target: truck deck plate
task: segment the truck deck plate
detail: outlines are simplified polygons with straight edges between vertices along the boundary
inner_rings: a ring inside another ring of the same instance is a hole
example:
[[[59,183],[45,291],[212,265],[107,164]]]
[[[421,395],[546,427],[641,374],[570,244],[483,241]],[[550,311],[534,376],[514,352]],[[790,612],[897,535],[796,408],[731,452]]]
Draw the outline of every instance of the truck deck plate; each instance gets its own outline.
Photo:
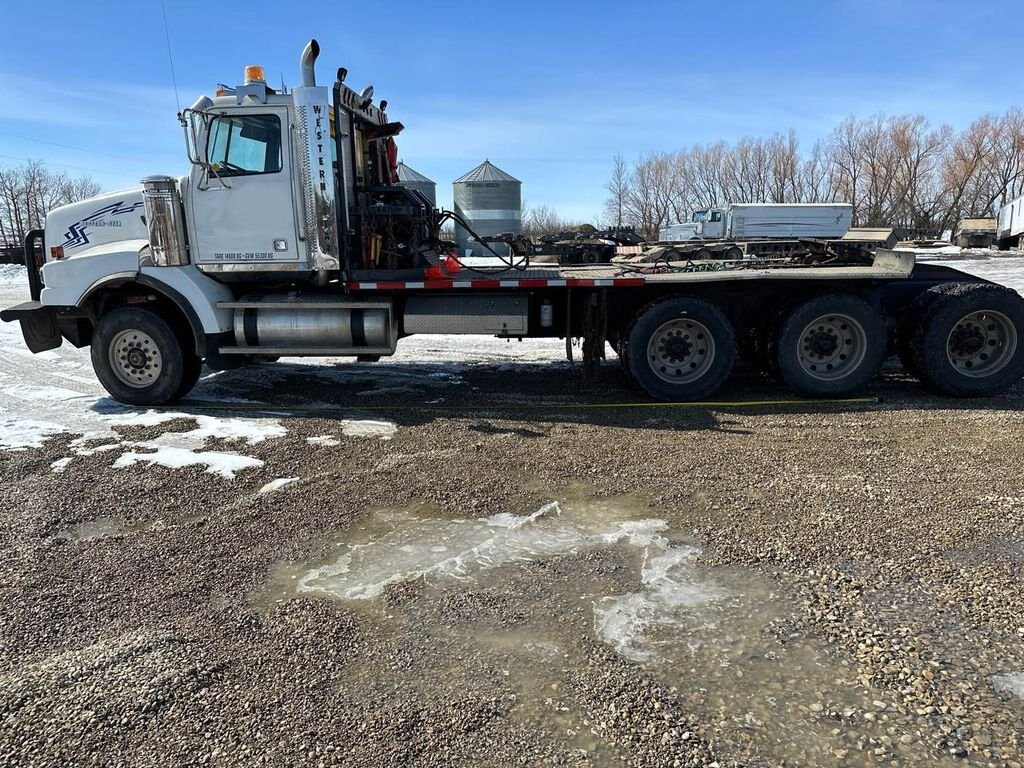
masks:
[[[913,255],[880,252],[872,265],[856,266],[808,266],[774,265],[692,271],[644,272],[617,264],[576,267],[555,265],[518,270],[511,269],[491,273],[468,269],[460,270],[443,279],[352,281],[347,284],[352,291],[529,289],[533,288],[638,287],[650,284],[687,284],[750,280],[887,280],[908,278],[914,269]],[[688,262],[681,262],[671,266],[684,269]]]

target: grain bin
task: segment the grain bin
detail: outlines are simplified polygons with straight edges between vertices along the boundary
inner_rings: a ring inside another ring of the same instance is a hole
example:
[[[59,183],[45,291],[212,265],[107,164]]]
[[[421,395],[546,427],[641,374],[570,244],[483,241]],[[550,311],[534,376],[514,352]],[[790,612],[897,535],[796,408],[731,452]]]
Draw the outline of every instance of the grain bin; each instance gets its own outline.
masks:
[[[508,233],[520,233],[522,221],[521,182],[485,160],[482,164],[453,182],[454,208],[480,236]],[[456,225],[455,235],[460,254],[464,255],[467,250],[472,250],[472,256],[491,255],[480,243],[472,242],[464,228]],[[491,244],[492,248],[500,254],[508,254],[508,247],[503,244]]]
[[[397,165],[398,185],[417,191],[423,195],[436,207],[436,185],[434,181],[412,169],[402,161]]]

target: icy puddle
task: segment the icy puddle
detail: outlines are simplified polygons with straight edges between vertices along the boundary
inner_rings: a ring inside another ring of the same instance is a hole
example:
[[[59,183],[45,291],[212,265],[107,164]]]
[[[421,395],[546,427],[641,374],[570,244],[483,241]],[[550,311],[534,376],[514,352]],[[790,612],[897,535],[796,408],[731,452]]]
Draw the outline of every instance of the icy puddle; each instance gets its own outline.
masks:
[[[83,522],[57,532],[54,537],[58,540],[69,541],[88,541],[115,537],[137,532],[148,530],[151,525],[142,523],[127,524],[120,519],[107,517],[94,520]]]
[[[552,501],[529,515],[500,514],[476,519],[446,519],[427,506],[375,511],[327,542],[329,555],[314,563],[282,562],[272,571],[269,592],[253,597],[263,607],[300,596],[342,600],[368,624],[381,649],[345,668],[342,693],[381,707],[396,696],[473,695],[512,701],[508,716],[574,750],[585,750],[592,765],[620,765],[630,754],[615,730],[617,689],[597,689],[587,676],[608,668],[613,658],[642,691],[653,681],[672,689],[679,712],[738,747],[729,756],[745,764],[762,762],[819,765],[856,765],[878,760],[877,748],[899,765],[929,756],[919,745],[898,743],[898,716],[879,690],[867,693],[856,684],[856,672],[806,638],[778,628],[798,610],[791,595],[751,570],[707,567],[700,561],[700,549],[665,518],[628,499]]]

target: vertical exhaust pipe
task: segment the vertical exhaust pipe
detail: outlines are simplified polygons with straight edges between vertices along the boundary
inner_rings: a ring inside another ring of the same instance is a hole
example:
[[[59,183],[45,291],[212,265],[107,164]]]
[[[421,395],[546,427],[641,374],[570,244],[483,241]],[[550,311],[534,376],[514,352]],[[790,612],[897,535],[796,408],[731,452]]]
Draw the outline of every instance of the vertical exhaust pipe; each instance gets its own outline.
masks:
[[[315,76],[315,62],[319,54],[320,50],[318,43],[315,39],[311,39],[304,48],[300,60],[300,66],[302,85],[308,87],[312,87],[316,85]]]
[[[302,162],[298,163],[308,264],[318,285],[327,285],[331,272],[340,270],[336,185],[330,153],[330,116],[329,88],[316,86],[315,63],[320,51],[319,44],[312,38],[304,48],[300,58],[301,85],[292,90],[298,125],[297,141],[301,143]]]

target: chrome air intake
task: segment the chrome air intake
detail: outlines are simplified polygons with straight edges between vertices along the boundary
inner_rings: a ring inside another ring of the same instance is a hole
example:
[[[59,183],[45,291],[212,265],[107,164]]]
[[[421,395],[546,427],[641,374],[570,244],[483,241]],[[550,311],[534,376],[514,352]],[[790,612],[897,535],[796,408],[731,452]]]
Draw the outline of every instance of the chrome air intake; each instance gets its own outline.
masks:
[[[168,176],[149,176],[142,180],[144,206],[150,246],[150,257],[146,266],[181,266],[189,263],[188,245],[186,240],[182,205],[178,189],[177,180]]]

